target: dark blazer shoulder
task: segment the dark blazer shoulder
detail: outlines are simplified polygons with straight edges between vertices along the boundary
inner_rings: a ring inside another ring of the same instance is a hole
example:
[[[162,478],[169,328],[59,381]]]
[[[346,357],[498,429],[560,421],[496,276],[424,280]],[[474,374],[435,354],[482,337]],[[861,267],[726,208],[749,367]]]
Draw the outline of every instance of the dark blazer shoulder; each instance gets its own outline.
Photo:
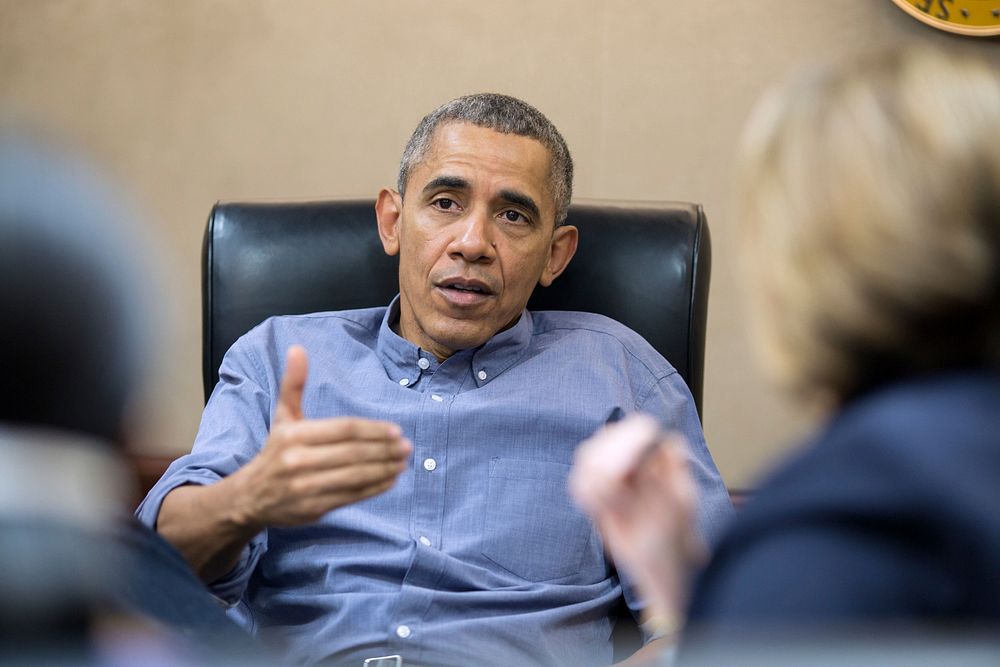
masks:
[[[755,498],[742,510],[699,579],[691,607],[694,617],[704,620],[729,616],[781,616],[796,623],[808,618],[895,615],[903,617],[925,613],[1000,617],[1000,580],[991,573],[1000,553],[1000,520],[995,511],[996,488],[1000,488],[1000,376],[992,373],[961,373],[906,382],[871,393],[846,406],[810,442],[761,484]]]

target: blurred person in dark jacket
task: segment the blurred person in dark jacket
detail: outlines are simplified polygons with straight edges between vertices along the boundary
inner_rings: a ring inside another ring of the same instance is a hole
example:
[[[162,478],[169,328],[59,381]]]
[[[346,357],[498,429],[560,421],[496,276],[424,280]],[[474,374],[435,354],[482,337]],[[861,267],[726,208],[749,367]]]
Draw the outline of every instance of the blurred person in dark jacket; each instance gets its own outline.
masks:
[[[663,631],[678,632],[687,617],[682,647],[734,647],[734,639],[770,640],[793,633],[901,629],[908,633],[995,626],[1000,619],[1000,330],[1000,76],[994,68],[973,58],[923,48],[886,52],[807,75],[761,101],[746,130],[742,152],[741,189],[748,298],[759,356],[773,380],[823,415],[822,425],[800,450],[763,481],[706,564],[689,528],[696,495],[675,444],[641,416],[609,427],[580,448],[572,482],[576,497],[603,529],[611,552],[640,581]]]

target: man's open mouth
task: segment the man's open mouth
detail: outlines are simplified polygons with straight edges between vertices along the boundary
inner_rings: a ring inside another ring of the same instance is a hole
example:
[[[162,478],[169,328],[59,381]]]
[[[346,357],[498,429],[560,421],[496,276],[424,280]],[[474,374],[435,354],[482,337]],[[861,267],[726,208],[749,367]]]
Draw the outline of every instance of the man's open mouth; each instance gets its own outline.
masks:
[[[481,304],[494,294],[487,284],[479,280],[455,278],[442,280],[437,286],[447,297],[450,302],[457,306],[471,306]]]
[[[448,284],[444,286],[447,289],[452,289],[461,291],[466,292],[472,292],[482,294],[488,294],[489,292],[481,287],[475,286],[467,286],[455,284]]]

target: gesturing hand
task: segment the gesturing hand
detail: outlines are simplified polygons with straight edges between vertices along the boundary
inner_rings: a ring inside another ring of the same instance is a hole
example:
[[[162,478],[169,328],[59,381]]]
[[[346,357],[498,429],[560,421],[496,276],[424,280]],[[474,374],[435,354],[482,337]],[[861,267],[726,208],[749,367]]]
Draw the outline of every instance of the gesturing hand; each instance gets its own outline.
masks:
[[[328,511],[386,491],[405,468],[412,446],[396,424],[353,417],[305,420],[302,409],[302,398],[308,371],[307,353],[301,346],[292,346],[287,353],[286,371],[282,380],[269,436],[260,454],[232,477],[239,477],[239,513],[245,525],[258,527],[298,525],[315,521]]]

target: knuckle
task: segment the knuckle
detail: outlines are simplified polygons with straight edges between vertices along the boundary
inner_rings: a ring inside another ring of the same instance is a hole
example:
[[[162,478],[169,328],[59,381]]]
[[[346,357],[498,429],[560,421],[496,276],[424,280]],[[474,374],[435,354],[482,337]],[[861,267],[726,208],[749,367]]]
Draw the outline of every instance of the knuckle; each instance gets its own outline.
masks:
[[[367,464],[379,461],[381,457],[379,449],[368,444],[358,444],[354,460]]]
[[[312,483],[308,479],[300,478],[294,478],[288,481],[288,489],[293,496],[299,496],[308,495],[312,489]]]
[[[297,448],[283,450],[280,455],[280,460],[284,468],[291,472],[299,471],[304,465],[304,452]]]
[[[335,422],[337,427],[337,435],[342,439],[352,439],[356,437],[358,418],[348,417],[343,418],[340,418]]]
[[[360,467],[355,482],[356,488],[361,488],[371,484],[380,478],[378,470],[377,464],[367,464]]]
[[[278,445],[284,442],[287,438],[287,425],[283,423],[279,423],[272,426],[269,435],[269,442]]]
[[[343,447],[340,452],[345,462],[365,462],[370,458],[369,449],[361,443],[353,443]]]
[[[364,479],[366,485],[380,484],[391,474],[389,467],[383,461],[370,464],[367,468],[367,473]]]
[[[289,423],[282,423],[273,427],[271,436],[275,436],[283,446],[287,446],[301,439],[301,429],[298,422],[293,422]]]

